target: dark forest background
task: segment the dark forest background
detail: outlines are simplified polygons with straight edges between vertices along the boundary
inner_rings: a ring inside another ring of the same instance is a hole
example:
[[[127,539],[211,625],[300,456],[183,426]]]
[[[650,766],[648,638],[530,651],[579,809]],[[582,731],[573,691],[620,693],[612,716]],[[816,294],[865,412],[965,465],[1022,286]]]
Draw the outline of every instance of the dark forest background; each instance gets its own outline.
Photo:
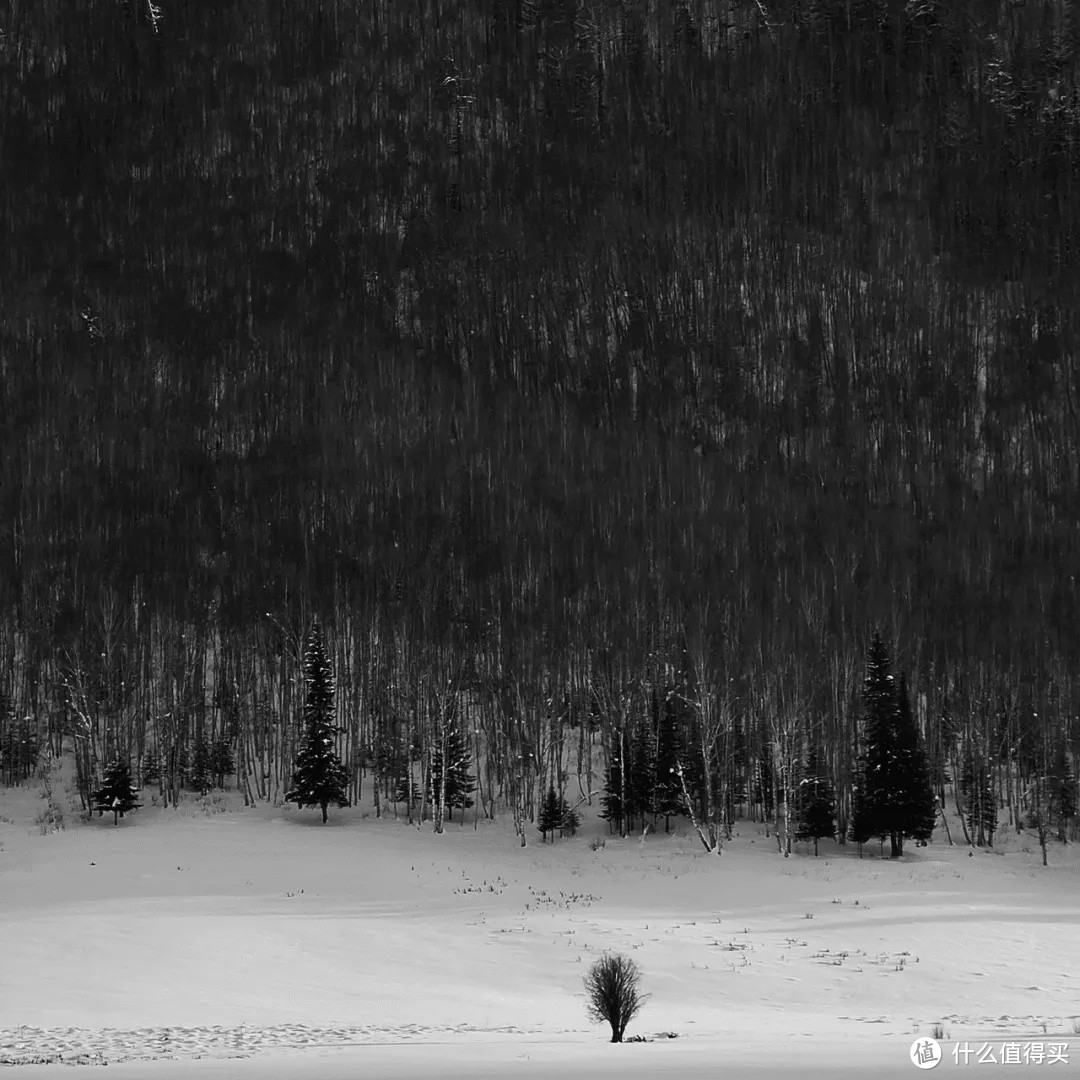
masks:
[[[230,741],[246,797],[279,800],[294,755],[303,696],[299,643],[319,617],[338,678],[336,706],[354,797],[391,796],[391,777],[451,725],[473,746],[482,812],[509,803],[528,817],[548,785],[594,787],[592,752],[621,747],[656,720],[655,696],[682,701],[681,736],[716,774],[721,804],[781,795],[809,742],[818,744],[844,802],[867,644],[879,626],[907,680],[939,783],[950,760],[975,757],[997,776],[1000,798],[1021,800],[1055,753],[1080,749],[1078,242],[1080,14],[1068,0],[518,0],[161,2],[10,0],[0,12],[0,722],[7,782],[28,779],[42,751],[74,747],[86,780],[115,754],[158,754],[175,800],[182,753],[200,741]]]

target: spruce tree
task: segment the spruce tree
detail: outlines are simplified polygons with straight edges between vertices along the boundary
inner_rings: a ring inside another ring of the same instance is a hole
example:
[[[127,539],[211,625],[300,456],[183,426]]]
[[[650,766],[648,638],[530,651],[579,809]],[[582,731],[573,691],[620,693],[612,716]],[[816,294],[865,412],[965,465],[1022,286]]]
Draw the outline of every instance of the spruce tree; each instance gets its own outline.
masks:
[[[637,786],[641,793],[641,807],[643,814],[651,814],[655,817],[657,813],[658,782],[656,745],[658,702],[654,699],[647,719],[637,725],[631,743],[631,766]]]
[[[411,810],[420,799],[422,786],[415,778],[412,765],[422,758],[422,748],[417,740],[411,740],[401,733],[397,733],[393,738],[386,754],[386,762],[388,773],[392,777],[391,800],[395,803],[405,803],[409,809],[411,821]]]
[[[395,772],[392,798],[393,802],[415,805],[420,796],[420,785],[416,783],[412,775],[412,766],[407,758],[400,762],[399,768]]]
[[[189,769],[190,755],[188,751],[186,740],[175,736],[164,760],[164,765],[167,786],[171,787],[175,785],[177,789],[188,784],[190,771]]]
[[[836,816],[834,792],[825,770],[822,766],[819,753],[815,747],[809,755],[804,779],[799,782],[801,799],[796,836],[800,840],[813,839],[815,857],[819,852],[819,839],[823,837],[833,838],[836,834]]]
[[[552,841],[554,837],[554,832],[557,828],[561,816],[562,808],[560,799],[553,786],[548,791],[541,804],[537,818],[537,827],[542,835],[542,842],[546,842],[548,833],[552,833]]]
[[[317,806],[321,807],[323,824],[327,822],[327,807],[332,803],[342,808],[350,805],[347,796],[348,774],[334,747],[334,738],[337,730],[333,722],[333,706],[335,687],[333,671],[326,653],[320,628],[316,621],[307,637],[304,648],[303,664],[306,687],[303,734],[290,789],[284,796],[285,802],[297,802],[298,808]]]
[[[101,785],[92,792],[92,801],[94,808],[98,810],[99,816],[107,810],[114,812],[114,825],[118,825],[118,820],[128,811],[139,807],[138,793],[132,782],[128,763],[117,757],[105,768]]]
[[[475,790],[475,779],[470,775],[471,754],[465,740],[455,724],[451,724],[446,734],[445,744],[446,779],[445,784],[445,806],[450,810],[457,808],[463,811],[472,807],[474,803],[470,796]],[[444,750],[442,742],[437,742],[433,750],[428,789],[433,800],[438,797],[444,765]],[[447,816],[452,821],[452,812]]]
[[[862,753],[856,748],[854,764],[852,772],[848,834],[851,840],[861,846],[873,836],[873,823],[870,818],[868,801],[866,797],[866,786],[865,765]]]
[[[654,813],[665,817],[665,831],[668,831],[670,817],[685,814],[681,789],[675,767],[680,756],[681,744],[678,720],[677,702],[673,693],[667,693],[659,714],[656,743],[656,792],[654,802]]]
[[[965,807],[965,816],[972,842],[979,847],[993,844],[993,836],[997,826],[997,802],[990,779],[985,753],[977,753],[974,745],[969,743],[965,752],[963,766],[959,780],[960,791]]]
[[[0,781],[9,784],[19,783],[29,778],[38,763],[39,745],[32,715],[27,715],[17,718],[14,699],[10,696],[0,699]]]
[[[755,783],[753,797],[755,804],[761,807],[763,821],[769,821],[773,819],[774,807],[773,775],[772,754],[763,748],[757,760],[757,767],[755,771]]]
[[[211,745],[210,756],[210,767],[215,785],[219,788],[224,788],[226,777],[235,773],[236,769],[235,761],[230,741],[226,736],[222,735],[216,738]]]
[[[906,674],[901,673],[899,695],[898,765],[900,782],[896,812],[896,824],[899,843],[898,855],[902,853],[902,844],[905,836],[914,839],[924,846],[931,839],[937,818],[937,805],[932,785],[928,759],[924,743],[912,712]]]
[[[905,681],[898,693],[890,668],[890,659],[879,634],[875,633],[870,649],[863,692],[863,752],[857,765],[855,789],[853,793],[852,838],[861,843],[871,836],[889,837],[892,857],[902,856],[904,838],[928,841],[935,825],[936,809],[925,752],[911,713]]]
[[[864,681],[861,750],[857,755],[853,778],[851,823],[850,828],[851,838],[860,845],[873,837],[883,838],[887,834],[882,806],[883,777],[880,772],[883,759],[883,749],[893,741],[889,733],[896,728],[898,712],[893,678],[889,671],[890,660],[879,635],[875,633],[872,641]]]
[[[651,814],[655,817],[658,813],[658,778],[655,732],[650,723],[642,722],[635,728],[630,747],[630,763],[629,786],[636,796],[636,811],[644,818],[646,814]]]
[[[144,786],[148,786],[158,783],[161,778],[161,773],[159,757],[155,749],[151,749],[146,751],[143,757],[141,772],[142,782]]]
[[[1059,743],[1056,748],[1048,777],[1050,809],[1057,823],[1059,841],[1063,843],[1067,842],[1067,831],[1069,823],[1077,815],[1077,797],[1076,782],[1069,761],[1064,743]]]
[[[564,797],[558,794],[553,787],[549,787],[548,793],[541,804],[537,826],[545,842],[547,838],[547,833],[551,833],[553,843],[555,830],[559,831],[561,836],[565,831],[573,835],[579,823],[578,815],[568,805]]]
[[[633,829],[635,819],[642,810],[642,797],[637,785],[641,778],[641,770],[635,767],[634,745],[638,740],[635,732],[616,732],[616,743],[612,746],[605,776],[605,794],[602,798],[601,816],[613,828],[618,827],[621,834]]]
[[[201,795],[205,795],[213,785],[211,749],[200,726],[196,733],[193,751],[190,760],[190,765],[187,775],[187,786]]]

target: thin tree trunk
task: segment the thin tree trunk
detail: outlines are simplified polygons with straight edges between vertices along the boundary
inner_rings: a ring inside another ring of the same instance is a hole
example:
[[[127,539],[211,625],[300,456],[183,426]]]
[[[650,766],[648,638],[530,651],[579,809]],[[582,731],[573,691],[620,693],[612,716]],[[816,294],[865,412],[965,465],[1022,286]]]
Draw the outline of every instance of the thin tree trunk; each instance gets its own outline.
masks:
[[[948,842],[950,846],[954,845],[951,837],[951,833],[943,803],[940,797],[935,796],[935,800],[945,829]]]
[[[681,762],[676,761],[676,773],[679,778],[684,801],[693,827],[697,833],[706,851],[710,853],[714,852],[721,853],[720,845],[711,834],[707,837],[706,833],[700,824],[694,809],[694,803],[689,794],[685,780],[684,772]]]
[[[627,834],[627,819],[628,815],[626,801],[626,770],[625,737],[624,727],[620,723],[619,734],[620,778],[620,838],[625,838]]]
[[[445,810],[447,776],[450,766],[447,756],[447,741],[445,721],[440,717],[440,761],[441,765],[438,789],[436,794],[434,814],[434,832],[442,835]]]
[[[959,793],[959,775],[955,753],[950,754],[950,765],[953,783],[954,797],[954,802],[962,827],[965,843],[969,846],[973,846],[971,837],[968,831],[966,820],[961,805]]]

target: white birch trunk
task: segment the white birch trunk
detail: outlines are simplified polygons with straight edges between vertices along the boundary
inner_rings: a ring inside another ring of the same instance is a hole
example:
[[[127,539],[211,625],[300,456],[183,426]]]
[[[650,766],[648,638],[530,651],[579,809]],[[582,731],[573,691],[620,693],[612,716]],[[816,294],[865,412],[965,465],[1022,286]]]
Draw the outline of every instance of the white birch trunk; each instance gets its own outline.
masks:
[[[681,762],[677,761],[675,771],[679,778],[684,801],[693,826],[707,852],[721,854],[721,848],[714,833],[710,830],[707,835],[697,817],[694,806],[686,785],[684,771]]]

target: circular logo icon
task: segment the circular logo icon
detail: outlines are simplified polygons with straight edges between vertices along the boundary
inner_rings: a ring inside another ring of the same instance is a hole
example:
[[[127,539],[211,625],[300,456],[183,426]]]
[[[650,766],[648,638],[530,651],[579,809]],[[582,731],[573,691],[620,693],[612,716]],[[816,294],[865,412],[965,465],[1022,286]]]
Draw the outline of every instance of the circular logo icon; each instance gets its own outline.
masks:
[[[909,1055],[912,1062],[917,1068],[924,1070],[935,1068],[941,1061],[941,1049],[939,1044],[935,1039],[928,1037],[921,1037],[911,1044]]]

